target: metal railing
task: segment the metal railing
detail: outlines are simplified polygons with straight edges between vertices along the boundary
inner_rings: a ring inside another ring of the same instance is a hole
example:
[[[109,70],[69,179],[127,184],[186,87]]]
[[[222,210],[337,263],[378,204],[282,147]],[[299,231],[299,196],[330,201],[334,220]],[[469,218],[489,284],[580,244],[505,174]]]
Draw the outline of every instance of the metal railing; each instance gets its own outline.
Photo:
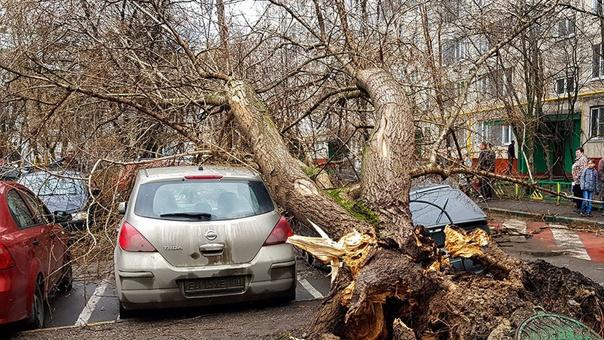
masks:
[[[519,184],[515,184],[501,181],[498,181],[493,184],[496,195],[502,198],[529,199],[539,201],[555,201],[558,206],[564,198],[563,195],[566,194],[572,197],[572,182],[568,181],[544,180],[539,180],[535,182],[539,187],[544,188],[557,193],[559,195],[554,195],[525,187]]]

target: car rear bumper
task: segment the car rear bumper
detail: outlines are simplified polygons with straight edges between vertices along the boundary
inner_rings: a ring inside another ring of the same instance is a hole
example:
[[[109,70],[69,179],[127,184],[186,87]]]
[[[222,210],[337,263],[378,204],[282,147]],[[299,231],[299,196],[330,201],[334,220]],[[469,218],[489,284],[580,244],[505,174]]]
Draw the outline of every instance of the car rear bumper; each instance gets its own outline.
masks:
[[[7,270],[0,270],[0,324],[5,324],[21,320],[27,317],[27,309],[26,302],[27,300],[23,293],[18,291],[13,282],[12,278],[15,274],[16,270],[14,267]]]
[[[287,244],[262,247],[254,259],[249,263],[241,264],[219,265],[200,267],[176,267],[171,265],[158,253],[135,253],[122,251],[118,246],[115,250],[115,274],[118,297],[124,308],[129,309],[165,308],[197,306],[253,301],[272,298],[289,297],[295,291],[296,277],[294,252],[292,246]],[[189,280],[199,280],[221,278],[227,277],[241,277],[245,279],[245,286],[233,291],[219,292],[202,292],[193,296],[185,293],[184,283]]]
[[[279,298],[287,298],[291,297],[291,290],[295,283],[295,278],[271,281],[250,283],[244,293],[240,294],[219,295],[189,298],[184,296],[181,288],[156,289],[144,290],[122,290],[119,298],[122,305],[125,309],[131,310],[161,308],[175,308],[214,305],[254,301]]]

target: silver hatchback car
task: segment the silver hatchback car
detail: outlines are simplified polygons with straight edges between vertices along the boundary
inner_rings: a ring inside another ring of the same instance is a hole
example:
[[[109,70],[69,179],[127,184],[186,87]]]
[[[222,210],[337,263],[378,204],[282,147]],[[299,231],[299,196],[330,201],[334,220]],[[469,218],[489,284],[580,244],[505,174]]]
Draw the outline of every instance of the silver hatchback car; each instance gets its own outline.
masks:
[[[126,316],[130,310],[153,308],[196,306],[267,299],[294,299],[296,283],[295,257],[293,247],[285,242],[293,233],[287,220],[276,211],[274,203],[260,177],[246,168],[208,167],[202,169],[195,167],[170,167],[139,170],[128,204],[120,203],[120,211],[124,213],[114,254],[115,275],[121,315]]]

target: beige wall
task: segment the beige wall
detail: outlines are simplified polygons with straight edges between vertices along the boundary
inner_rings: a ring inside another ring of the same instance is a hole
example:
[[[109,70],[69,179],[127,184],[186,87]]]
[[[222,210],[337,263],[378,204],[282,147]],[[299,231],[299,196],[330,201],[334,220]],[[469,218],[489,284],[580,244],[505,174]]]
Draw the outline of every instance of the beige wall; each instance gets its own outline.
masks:
[[[581,139],[585,152],[588,157],[599,158],[604,157],[604,139],[589,139],[589,134],[590,124],[589,119],[591,107],[604,105],[604,95],[600,94],[587,97],[583,97],[577,105],[581,112],[581,126],[582,130]]]

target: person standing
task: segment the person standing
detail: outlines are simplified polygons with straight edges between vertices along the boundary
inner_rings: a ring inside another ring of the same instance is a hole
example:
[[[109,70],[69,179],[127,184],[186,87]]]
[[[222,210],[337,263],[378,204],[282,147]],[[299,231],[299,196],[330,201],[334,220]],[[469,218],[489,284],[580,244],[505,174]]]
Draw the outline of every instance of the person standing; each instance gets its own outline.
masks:
[[[601,158],[599,162],[597,167],[599,184],[600,192],[599,196],[599,200],[604,202],[604,158]],[[602,203],[601,208],[602,214],[604,217],[604,203]]]
[[[507,151],[508,157],[508,164],[507,173],[509,174],[513,174],[513,162],[515,158],[516,160],[515,151],[515,142],[513,139],[510,144],[509,143]]]
[[[587,167],[588,159],[584,153],[584,149],[581,147],[576,150],[576,160],[572,166],[572,176],[573,178],[572,189],[574,197],[575,197],[574,202],[576,206],[576,211],[581,213],[582,201],[581,199],[582,195],[582,191],[580,185],[580,177],[583,170]]]
[[[492,142],[487,144],[488,148],[488,159],[489,171],[494,173],[495,172],[496,154],[494,150],[493,151],[493,146]]]
[[[494,150],[493,149],[493,144],[488,142],[487,147],[487,153],[488,157],[487,159],[488,171],[492,173],[495,173],[496,165],[496,154]],[[487,199],[492,199],[493,197],[493,181],[491,178],[487,178],[487,190],[488,194]]]
[[[592,215],[592,201],[594,192],[598,191],[599,182],[598,181],[598,173],[596,169],[595,163],[591,160],[589,160],[585,169],[581,172],[580,179],[580,185],[582,192],[582,198],[583,198],[581,210],[581,215],[591,217]]]
[[[487,149],[487,145],[484,141],[479,145],[480,151],[478,161],[478,166],[479,170],[488,171],[488,172],[492,171],[493,163],[491,159],[492,155],[490,151]],[[485,199],[489,199],[492,197],[492,193],[489,178],[482,176],[480,178],[480,190],[481,196]]]

